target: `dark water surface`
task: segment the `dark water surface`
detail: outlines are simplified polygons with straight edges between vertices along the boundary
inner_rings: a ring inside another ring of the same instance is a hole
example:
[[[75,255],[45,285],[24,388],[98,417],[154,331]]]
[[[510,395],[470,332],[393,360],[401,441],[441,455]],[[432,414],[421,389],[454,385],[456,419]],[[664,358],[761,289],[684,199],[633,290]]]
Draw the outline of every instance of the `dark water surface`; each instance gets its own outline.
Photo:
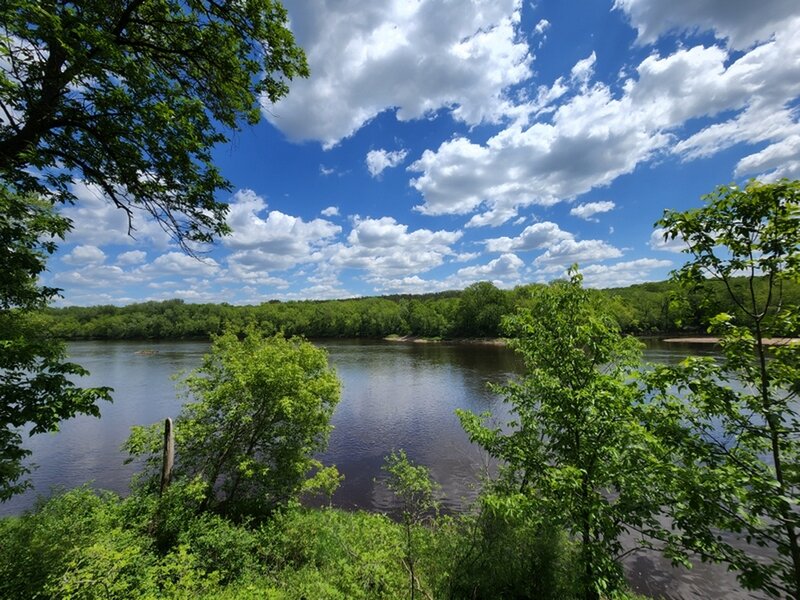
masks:
[[[343,384],[341,401],[333,417],[334,430],[322,462],[335,464],[346,477],[333,502],[340,507],[388,510],[393,504],[384,487],[376,482],[385,454],[402,447],[413,461],[426,465],[442,487],[444,508],[457,511],[475,497],[477,476],[488,467],[487,455],[469,443],[453,411],[461,407],[478,413],[490,410],[502,423],[507,415],[504,403],[487,389],[488,382],[503,382],[521,372],[521,364],[510,350],[495,346],[441,344],[415,344],[352,340],[322,342]],[[174,373],[198,367],[208,342],[76,342],[69,345],[70,358],[92,372],[81,385],[114,387],[114,403],[102,406],[102,419],[79,417],[63,423],[59,433],[32,437],[25,443],[33,452],[33,462],[38,465],[31,478],[35,489],[0,505],[0,516],[17,514],[32,507],[38,494],[47,494],[54,486],[73,487],[86,483],[125,494],[135,466],[125,464],[120,447],[132,425],[147,424],[178,415],[182,401],[175,393]],[[733,577],[720,566],[699,565],[691,571],[673,569],[654,552],[641,552],[625,562],[631,582],[641,593],[668,598],[756,598],[739,590]],[[714,354],[708,346],[686,346],[649,341],[645,358],[652,362],[673,363],[690,354]]]

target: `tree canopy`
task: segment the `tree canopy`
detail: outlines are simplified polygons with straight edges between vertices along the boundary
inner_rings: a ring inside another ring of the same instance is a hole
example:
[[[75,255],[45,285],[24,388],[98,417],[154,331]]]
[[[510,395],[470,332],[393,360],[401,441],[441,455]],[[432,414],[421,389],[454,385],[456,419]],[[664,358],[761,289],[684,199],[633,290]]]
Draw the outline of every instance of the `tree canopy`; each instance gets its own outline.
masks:
[[[241,339],[231,330],[215,339],[200,368],[187,377],[183,384],[190,400],[183,408],[176,422],[176,478],[188,481],[198,479],[204,486],[203,506],[213,506],[232,514],[265,514],[295,497],[312,468],[318,466],[312,456],[326,448],[332,413],[339,400],[340,384],[334,372],[328,365],[326,352],[299,338],[286,339],[280,335],[266,337],[250,328]],[[135,428],[128,446],[132,454],[149,454],[153,464],[158,465],[161,439],[158,425],[147,429]]]
[[[211,148],[227,139],[225,131],[259,120],[261,97],[273,102],[288,92],[287,80],[308,74],[305,57],[287,27],[287,13],[280,3],[272,0],[217,1],[213,0],[91,0],[71,1],[9,0],[0,6],[0,180],[20,193],[34,192],[60,202],[75,201],[75,180],[98,186],[109,199],[128,213],[130,226],[137,211],[151,214],[179,243],[206,242],[226,231],[226,205],[216,200],[214,193],[229,186],[212,162]]]
[[[54,239],[63,235],[69,224],[64,218],[55,214],[47,203],[13,196],[0,185],[0,265],[0,407],[0,502],[27,487],[22,477],[30,470],[23,462],[30,452],[22,447],[22,432],[25,427],[31,434],[55,430],[59,421],[79,413],[98,414],[97,400],[109,399],[109,390],[102,388],[78,389],[70,378],[85,374],[85,370],[75,364],[66,362],[64,345],[55,341],[45,332],[38,315],[34,311],[43,307],[56,293],[56,289],[38,286],[36,277],[45,267],[46,256],[55,248]]]
[[[670,478],[665,506],[682,532],[682,544],[706,558],[725,561],[739,571],[739,579],[749,589],[761,589],[773,596],[800,598],[800,491],[800,420],[797,413],[800,375],[800,342],[788,342],[769,352],[764,339],[773,336],[796,336],[800,330],[797,307],[788,303],[783,291],[786,285],[800,281],[800,183],[784,180],[773,183],[749,182],[746,187],[721,186],[705,198],[706,206],[685,212],[666,211],[660,223],[669,238],[682,238],[686,243],[689,260],[674,276],[684,286],[703,289],[712,279],[721,282],[736,310],[731,313],[721,312],[710,320],[709,331],[721,337],[722,359],[692,356],[676,367],[659,367],[648,377],[654,390],[653,405],[662,407],[661,433],[673,452],[662,459]],[[718,531],[730,531],[748,543],[775,548],[778,554],[770,562],[760,561],[739,544],[733,544]],[[755,286],[757,280],[766,281],[767,286]]]
[[[290,78],[308,75],[305,57],[286,25],[288,16],[280,3],[269,0],[218,2],[214,0],[10,0],[0,3],[0,241],[4,252],[0,261],[0,501],[23,488],[25,451],[19,429],[29,423],[31,433],[55,430],[60,420],[79,413],[99,415],[97,400],[110,397],[108,389],[80,390],[68,378],[86,373],[80,366],[65,361],[65,347],[51,339],[37,314],[59,291],[37,283],[46,261],[72,224],[52,210],[57,204],[77,201],[76,185],[94,185],[128,215],[128,234],[133,231],[135,213],[149,214],[188,252],[228,231],[225,219],[227,205],[215,199],[215,193],[229,186],[212,162],[212,148],[227,139],[225,131],[258,121],[262,97],[274,102],[287,92]]]

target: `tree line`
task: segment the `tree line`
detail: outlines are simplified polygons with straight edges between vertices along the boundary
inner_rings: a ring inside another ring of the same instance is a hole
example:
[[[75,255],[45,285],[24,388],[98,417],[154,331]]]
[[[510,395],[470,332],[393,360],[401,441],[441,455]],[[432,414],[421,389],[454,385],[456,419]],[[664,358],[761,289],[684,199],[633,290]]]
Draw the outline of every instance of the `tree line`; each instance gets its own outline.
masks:
[[[500,337],[502,319],[528,304],[531,291],[541,286],[537,284],[519,286],[511,290],[499,289],[489,282],[479,282],[463,290],[419,295],[400,295],[319,301],[266,302],[259,305],[237,306],[226,304],[192,304],[177,300],[138,303],[120,307],[112,306],[49,308],[37,314],[37,325],[60,339],[207,339],[231,326],[240,328],[252,324],[268,335],[280,332],[312,338],[381,338],[392,335],[447,339]],[[710,316],[723,312],[734,314],[741,311],[728,295],[722,282],[711,280],[702,292],[683,290],[672,281],[663,281],[589,292],[604,302],[607,310],[616,320],[624,334],[651,335],[702,331]],[[787,302],[800,304],[800,285],[787,281],[784,292]],[[755,292],[761,298],[768,293],[769,284],[765,277],[753,280]],[[751,284],[745,277],[735,277],[730,282],[739,292]]]

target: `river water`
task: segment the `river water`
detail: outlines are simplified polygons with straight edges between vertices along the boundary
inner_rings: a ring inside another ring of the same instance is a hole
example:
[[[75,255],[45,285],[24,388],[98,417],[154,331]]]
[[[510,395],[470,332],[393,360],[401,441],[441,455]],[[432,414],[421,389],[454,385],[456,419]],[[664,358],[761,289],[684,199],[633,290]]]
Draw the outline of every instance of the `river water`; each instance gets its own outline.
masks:
[[[404,449],[412,460],[426,466],[442,487],[444,508],[457,511],[475,497],[478,475],[490,465],[485,454],[468,441],[453,411],[461,407],[479,413],[490,410],[502,423],[507,415],[505,404],[486,387],[489,382],[503,382],[521,372],[521,364],[510,350],[496,346],[443,344],[414,344],[359,340],[319,342],[325,348],[343,384],[341,401],[335,412],[328,450],[320,457],[325,464],[335,464],[346,479],[332,500],[337,507],[391,510],[393,500],[379,481],[384,456],[393,450]],[[178,415],[182,402],[176,393],[174,375],[197,367],[208,348],[207,342],[71,342],[69,356],[91,372],[81,385],[114,387],[114,403],[102,406],[102,419],[80,417],[64,422],[59,433],[34,436],[25,442],[37,467],[31,477],[34,489],[0,505],[0,516],[18,514],[32,507],[37,497],[57,487],[70,488],[89,482],[96,487],[126,493],[135,466],[122,464],[125,457],[120,448],[132,425],[151,423]],[[671,568],[659,555],[651,552],[633,554],[625,564],[631,583],[641,593],[669,598],[755,598],[739,589],[732,575],[719,566],[699,565],[691,571]],[[649,341],[644,358],[651,362],[674,363],[691,353],[714,353],[710,347],[667,344]]]

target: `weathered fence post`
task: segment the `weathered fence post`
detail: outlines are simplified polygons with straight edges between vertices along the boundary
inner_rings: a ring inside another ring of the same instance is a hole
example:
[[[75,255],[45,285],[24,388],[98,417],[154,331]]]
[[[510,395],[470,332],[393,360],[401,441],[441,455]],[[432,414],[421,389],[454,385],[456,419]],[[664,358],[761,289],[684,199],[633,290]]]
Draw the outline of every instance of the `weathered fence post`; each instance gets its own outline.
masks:
[[[162,467],[160,492],[162,495],[170,483],[174,461],[174,438],[173,423],[171,418],[166,418],[164,426],[164,441]]]

